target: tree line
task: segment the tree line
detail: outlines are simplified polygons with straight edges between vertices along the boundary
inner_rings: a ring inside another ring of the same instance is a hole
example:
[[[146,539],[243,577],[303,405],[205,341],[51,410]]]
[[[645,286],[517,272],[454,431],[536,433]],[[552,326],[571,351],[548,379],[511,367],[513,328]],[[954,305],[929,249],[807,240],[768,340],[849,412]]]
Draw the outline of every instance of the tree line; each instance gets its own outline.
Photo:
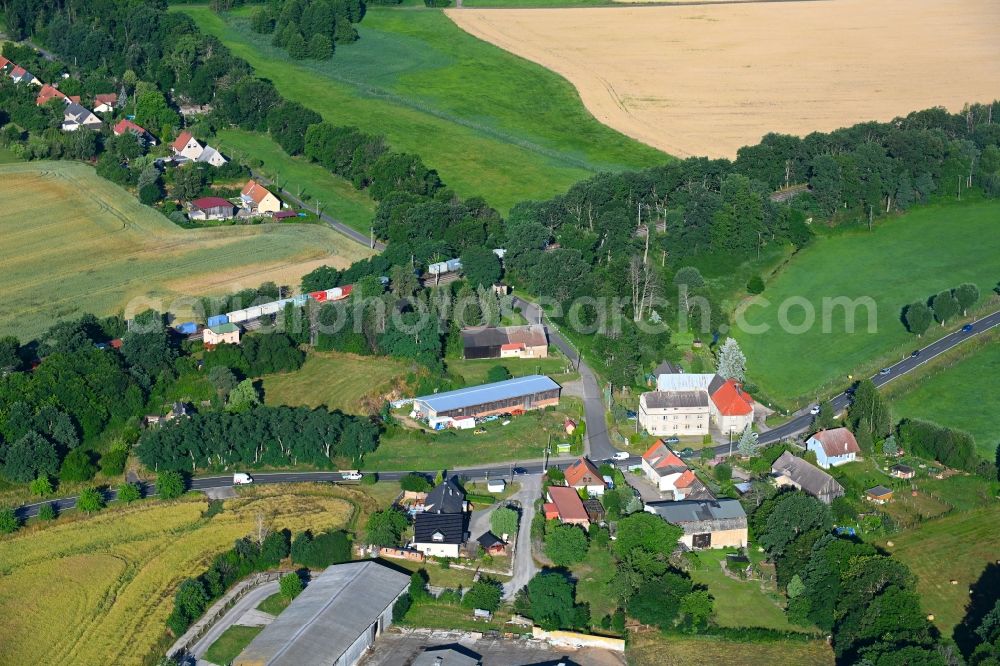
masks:
[[[908,330],[919,337],[923,335],[928,329],[933,320],[937,320],[942,327],[960,313],[965,316],[968,310],[976,304],[980,297],[980,292],[978,286],[972,283],[964,283],[952,289],[947,289],[929,298],[925,301],[918,301],[904,307],[902,314],[902,318]]]
[[[322,408],[312,409],[304,407],[273,407],[260,405],[238,413],[212,412],[196,414],[189,418],[177,419],[157,428],[145,431],[134,450],[144,466],[154,470],[186,470],[265,466],[281,466],[307,464],[323,469],[330,469],[337,458],[360,460],[364,454],[374,451],[378,443],[379,428],[368,419]]]
[[[363,19],[365,12],[365,3],[361,0],[271,0],[252,14],[251,26],[255,33],[272,35],[272,45],[286,50],[291,58],[302,59],[327,60],[334,54],[335,44],[350,43],[359,39],[354,25]]]

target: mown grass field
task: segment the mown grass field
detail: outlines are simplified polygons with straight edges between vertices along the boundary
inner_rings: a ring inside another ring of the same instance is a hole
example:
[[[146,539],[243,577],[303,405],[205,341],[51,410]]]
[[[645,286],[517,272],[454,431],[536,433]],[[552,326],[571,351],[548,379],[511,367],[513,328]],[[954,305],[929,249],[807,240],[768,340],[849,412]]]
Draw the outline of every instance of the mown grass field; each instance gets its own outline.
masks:
[[[877,224],[872,232],[858,229],[820,237],[790,260],[767,284],[763,295],[770,305],[748,307],[745,321],[752,326],[768,325],[766,332],[755,334],[737,327],[734,333],[747,356],[749,375],[767,395],[785,406],[803,405],[822,392],[847,387],[849,374],[859,377],[908,354],[914,348],[927,344],[929,334],[919,340],[905,329],[900,320],[902,307],[964,282],[975,282],[986,297],[1000,276],[1000,202],[978,202],[961,205],[931,205]],[[833,307],[827,333],[823,326],[823,298],[871,298],[876,306],[876,331],[868,333],[868,312],[863,306],[857,309],[854,333],[846,333],[845,308]],[[791,298],[799,301],[786,312],[787,321],[797,327],[805,321],[803,303],[808,302],[816,315],[814,324],[802,334],[782,329],[779,312],[783,303],[792,303]],[[929,333],[938,334],[936,325]]]
[[[204,655],[206,660],[215,664],[228,664],[238,656],[263,629],[263,627],[256,627],[233,625],[226,630],[209,648]]]
[[[446,359],[447,370],[462,377],[468,385],[485,383],[490,369],[498,365],[506,367],[513,377],[518,377],[535,374],[544,374],[551,377],[560,384],[578,377],[578,373],[571,370],[569,361],[560,355],[542,359],[518,359],[514,358],[502,359]],[[565,371],[570,368],[570,372]]]
[[[356,190],[351,183],[304,159],[289,156],[266,134],[250,132],[233,128],[224,128],[217,131],[219,148],[228,154],[244,158],[250,163],[259,159],[264,166],[254,168],[254,172],[260,172],[307,203],[313,212],[317,201],[321,204],[321,211],[365,234],[369,233],[376,206],[375,202],[364,192]]]
[[[934,622],[945,636],[950,636],[953,629],[964,617],[970,586],[977,581],[987,564],[995,561],[1000,550],[1000,532],[997,528],[997,522],[1000,518],[1000,506],[993,506],[956,513],[924,523],[917,527],[890,538],[894,545],[889,548],[883,540],[880,544],[895,557],[907,565],[917,577],[917,588],[923,609],[935,617]]]
[[[140,664],[165,635],[165,621],[171,611],[175,590],[183,578],[199,573],[215,555],[255,529],[257,514],[262,514],[270,527],[320,530],[347,525],[352,513],[351,503],[335,497],[336,489],[318,486],[297,486],[289,488],[257,488],[248,496],[226,501],[222,512],[209,518],[202,517],[208,503],[198,495],[167,503],[151,501],[108,510],[93,517],[27,529],[0,540],[0,650],[0,664],[35,664],[43,654],[45,663],[88,666],[95,663]]]
[[[563,398],[557,411],[534,411],[513,419],[509,425],[504,426],[498,420],[480,426],[487,431],[477,436],[473,430],[447,430],[436,432],[425,432],[406,427],[394,427],[384,434],[376,451],[365,457],[364,465],[365,469],[394,470],[421,470],[452,469],[458,466],[470,466],[495,462],[543,459],[545,447],[551,439],[553,457],[556,444],[565,439],[563,423],[566,416],[579,420],[583,404],[576,398]]]
[[[727,550],[700,551],[696,554],[701,567],[690,570],[691,576],[695,582],[706,586],[714,598],[715,622],[723,627],[760,627],[786,631],[795,631],[796,627],[789,623],[783,609],[761,590],[760,581],[743,581],[731,578],[723,572],[720,565],[726,558]]]
[[[1000,342],[993,342],[948,367],[937,368],[904,393],[892,397],[891,404],[894,416],[917,418],[933,421],[942,425],[967,431],[974,436],[980,455],[991,460],[1000,442],[1000,425],[995,417],[1000,411],[1000,391],[996,390],[996,378],[1000,376]]]
[[[729,666],[758,666],[762,664],[786,664],[800,666],[832,665],[835,661],[832,649],[822,640],[749,643],[731,641],[710,636],[665,636],[653,632],[632,635],[626,648],[626,657],[632,666],[688,666],[692,664],[725,664]]]
[[[379,396],[389,392],[406,373],[407,365],[399,360],[381,357],[365,357],[329,352],[316,352],[310,354],[302,368],[294,372],[265,376],[263,382],[266,404],[314,407],[324,405],[331,409],[340,409],[348,413],[368,413],[372,407],[377,411],[381,406],[381,400],[375,400],[366,405],[365,398]]]
[[[357,43],[339,47],[333,58],[325,62],[293,61],[284,51],[270,46],[270,36],[252,33],[246,11],[218,15],[207,7],[177,6],[172,9],[190,14],[204,31],[219,37],[234,53],[247,60],[261,76],[270,79],[283,95],[319,112],[332,123],[355,125],[369,132],[385,134],[394,150],[418,154],[461,196],[480,195],[504,213],[517,201],[550,197],[597,171],[639,167],[663,162],[670,158],[599,123],[583,106],[576,91],[567,81],[543,68],[472,37],[452,23],[442,12],[418,7],[387,8],[371,6],[358,28],[361,38]]]
[[[0,332],[27,339],[46,330],[55,320],[76,317],[88,312],[103,316],[124,310],[127,315],[150,307],[190,314],[191,302],[176,301],[177,297],[226,292],[270,280],[295,286],[303,274],[324,263],[342,267],[370,254],[368,250],[324,226],[285,224],[218,227],[184,231],[162,215],[142,205],[130,193],[96,175],[90,166],[67,162],[38,162],[0,165],[0,263],[3,267],[3,279],[0,283]]]

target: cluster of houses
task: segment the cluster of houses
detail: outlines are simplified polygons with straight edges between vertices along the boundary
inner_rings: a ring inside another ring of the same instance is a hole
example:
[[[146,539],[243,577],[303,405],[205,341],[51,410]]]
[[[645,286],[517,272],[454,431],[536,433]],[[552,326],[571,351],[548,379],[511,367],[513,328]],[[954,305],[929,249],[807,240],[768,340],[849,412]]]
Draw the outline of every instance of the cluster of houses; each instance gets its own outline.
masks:
[[[64,118],[60,128],[64,131],[76,131],[80,129],[98,130],[102,126],[102,122],[95,112],[112,112],[117,102],[118,96],[113,93],[95,95],[93,102],[94,112],[82,105],[80,96],[69,96],[59,91],[55,85],[45,84],[32,74],[3,56],[0,56],[0,73],[10,77],[16,83],[28,83],[41,87],[35,101],[39,107],[54,99],[60,99],[65,103]]]
[[[653,374],[657,390],[643,393],[640,397],[638,416],[639,425],[648,433],[655,436],[702,436],[710,434],[712,427],[725,434],[737,435],[754,422],[755,404],[751,396],[743,390],[742,385],[734,379],[725,379],[716,374],[688,374],[680,372],[668,362],[656,369]]]
[[[188,217],[194,221],[224,220],[268,216],[278,220],[296,216],[295,211],[283,210],[284,205],[280,199],[257,181],[250,179],[243,188],[238,199],[230,200],[216,196],[203,197],[190,201],[188,205]]]

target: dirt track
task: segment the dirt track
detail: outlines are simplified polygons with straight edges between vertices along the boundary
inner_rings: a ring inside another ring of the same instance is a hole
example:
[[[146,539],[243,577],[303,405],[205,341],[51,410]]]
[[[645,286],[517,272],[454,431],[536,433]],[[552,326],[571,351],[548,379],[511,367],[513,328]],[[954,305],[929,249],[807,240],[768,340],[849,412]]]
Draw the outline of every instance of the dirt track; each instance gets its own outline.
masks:
[[[740,146],[755,143],[768,131],[803,135],[873,119],[884,120],[933,105],[959,111],[966,102],[984,102],[1000,97],[1000,2],[992,0],[832,0],[828,2],[803,2],[720,5],[550,9],[447,9],[448,16],[469,33],[560,73],[575,85],[588,109],[601,121],[634,138],[678,156],[701,155],[733,157]]]

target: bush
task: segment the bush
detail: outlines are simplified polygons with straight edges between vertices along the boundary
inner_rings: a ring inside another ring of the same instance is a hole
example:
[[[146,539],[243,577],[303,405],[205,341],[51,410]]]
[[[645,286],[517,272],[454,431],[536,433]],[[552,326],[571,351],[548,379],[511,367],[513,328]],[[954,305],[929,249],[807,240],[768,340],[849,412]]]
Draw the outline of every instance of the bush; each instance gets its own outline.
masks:
[[[754,275],[749,280],[746,285],[748,293],[756,295],[761,293],[764,291],[765,287],[763,280],[759,275]]]
[[[573,525],[557,525],[548,532],[545,539],[545,554],[558,566],[568,566],[582,561],[586,555],[588,548],[588,538],[580,527]]]
[[[48,476],[43,474],[30,483],[29,488],[32,494],[42,497],[46,497],[52,493],[54,489],[51,481]]]
[[[184,479],[179,472],[171,471],[165,471],[158,474],[156,486],[159,497],[166,500],[173,499],[181,496],[185,490],[185,483]]]
[[[408,593],[404,593],[395,603],[393,607],[393,620],[398,621],[404,619],[412,605],[412,601]]]
[[[38,516],[39,520],[46,521],[54,520],[57,516],[57,510],[54,503],[47,503],[39,506]]]
[[[105,507],[105,502],[102,492],[96,488],[87,488],[80,493],[77,499],[77,508],[82,511],[89,514],[99,511]]]
[[[281,595],[287,599],[291,600],[297,597],[303,589],[302,581],[297,573],[293,572],[282,576],[279,582],[279,587]]]
[[[483,577],[476,581],[473,585],[465,594],[462,601],[463,606],[468,608],[488,610],[493,613],[499,608],[503,592],[501,583],[498,581],[489,577]]]
[[[21,524],[13,509],[8,508],[0,510],[0,533],[5,534],[13,533],[20,528]]]
[[[70,482],[82,482],[91,480],[97,472],[97,467],[93,461],[93,452],[78,448],[69,452],[63,461],[60,470],[60,480]]]
[[[371,486],[375,485],[378,481],[378,473],[365,473],[362,477],[360,481],[360,485]]]
[[[400,479],[400,486],[402,490],[414,492],[427,492],[431,487],[430,483],[425,476],[417,473],[409,473]]]
[[[714,473],[717,480],[721,482],[726,482],[732,480],[732,470],[731,466],[725,463],[721,463],[715,466]]]
[[[108,452],[101,456],[100,461],[101,472],[107,476],[118,476],[124,473],[124,471],[128,456],[128,452],[123,449],[117,449]]]
[[[128,505],[140,499],[141,499],[141,492],[138,484],[125,482],[117,487],[117,499],[124,504]]]
[[[339,530],[322,533],[314,537],[310,532],[305,532],[296,536],[291,548],[291,555],[294,562],[311,569],[321,569],[334,564],[350,561],[352,555],[351,542],[346,532]]]
[[[512,378],[512,376],[509,370],[503,365],[494,365],[488,371],[486,377],[486,383],[490,383],[504,381]]]

